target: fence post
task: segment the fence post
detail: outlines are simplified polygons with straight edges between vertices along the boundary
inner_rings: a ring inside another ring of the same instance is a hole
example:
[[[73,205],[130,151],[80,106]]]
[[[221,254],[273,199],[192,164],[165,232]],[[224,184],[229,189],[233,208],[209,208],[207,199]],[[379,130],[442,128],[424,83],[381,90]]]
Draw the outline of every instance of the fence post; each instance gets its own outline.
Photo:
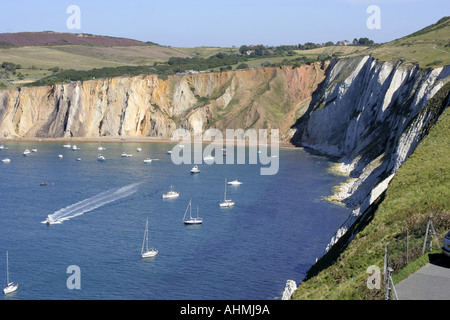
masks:
[[[407,228],[406,233],[406,262],[408,265],[409,261],[409,232]]]
[[[433,219],[432,215],[430,215],[428,220],[427,225],[424,242],[423,245],[422,254],[426,253],[425,252],[425,248],[429,237],[429,235],[430,228],[433,235],[430,235],[431,237],[430,241],[429,250],[430,252],[432,249],[432,243],[433,239],[432,237],[434,236],[435,239],[438,247],[439,247],[439,241],[437,237],[436,231],[435,231],[433,223]]]
[[[389,280],[388,261],[389,257],[388,250],[389,244],[388,242],[385,246],[384,268],[383,273],[384,271],[385,283],[385,300],[390,300]]]

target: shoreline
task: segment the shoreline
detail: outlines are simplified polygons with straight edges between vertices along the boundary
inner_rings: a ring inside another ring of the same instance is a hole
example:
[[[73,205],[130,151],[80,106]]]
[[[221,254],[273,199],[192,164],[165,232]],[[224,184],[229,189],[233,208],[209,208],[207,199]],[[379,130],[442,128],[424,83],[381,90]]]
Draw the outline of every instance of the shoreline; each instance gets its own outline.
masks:
[[[25,137],[23,138],[12,138],[0,139],[0,144],[9,142],[14,143],[38,142],[43,143],[55,143],[59,142],[64,143],[70,142],[83,143],[99,143],[99,137],[82,137],[60,138],[45,138]],[[101,137],[101,143],[156,143],[177,144],[183,140],[175,140],[159,138],[149,137]],[[279,149],[304,149],[304,147],[298,147],[293,144],[289,142],[283,141],[279,141]],[[202,141],[203,144],[214,144],[214,141]],[[229,143],[229,140],[224,140],[223,146]],[[233,140],[234,145],[237,145],[238,141]],[[249,142],[245,141],[245,146],[249,146]],[[191,141],[192,144],[195,141]]]

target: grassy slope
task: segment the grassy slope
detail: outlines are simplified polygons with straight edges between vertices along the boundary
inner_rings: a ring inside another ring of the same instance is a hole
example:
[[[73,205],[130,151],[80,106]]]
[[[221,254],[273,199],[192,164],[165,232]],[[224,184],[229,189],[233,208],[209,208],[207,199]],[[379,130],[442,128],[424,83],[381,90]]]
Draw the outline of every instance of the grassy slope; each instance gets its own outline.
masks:
[[[406,229],[409,229],[409,261],[421,254],[423,239],[428,215],[433,215],[441,246],[443,237],[450,227],[450,108],[447,108],[405,164],[400,168],[386,193],[384,200],[370,218],[365,227],[355,238],[338,258],[335,263],[312,278],[302,283],[298,290],[293,294],[293,299],[384,299],[383,287],[379,290],[368,290],[366,282],[369,275],[365,272],[370,265],[377,265],[383,271],[384,247],[389,242],[390,264],[397,274],[405,265]],[[450,83],[446,84],[429,103],[441,103],[450,96]],[[426,259],[420,258],[426,263]]]
[[[111,47],[87,45],[66,45],[62,46],[35,46],[4,48],[0,48],[0,64],[6,61],[21,65],[23,69],[16,70],[23,74],[26,79],[32,79],[41,78],[50,75],[49,68],[58,67],[66,70],[70,69],[79,70],[90,70],[94,68],[113,67],[128,65],[134,66],[145,65],[153,65],[154,62],[165,61],[173,56],[178,57],[189,57],[190,55],[172,48],[153,45],[145,46],[135,46],[127,47],[123,46],[115,47]],[[17,74],[10,79],[18,80]],[[0,82],[7,84],[6,80],[0,79]],[[8,84],[10,88],[17,86],[12,84]]]
[[[421,68],[436,67],[450,65],[450,17],[444,17],[434,24],[405,37],[359,52],[360,53],[371,54],[376,58],[382,61],[398,59],[402,59],[406,62],[419,64]]]

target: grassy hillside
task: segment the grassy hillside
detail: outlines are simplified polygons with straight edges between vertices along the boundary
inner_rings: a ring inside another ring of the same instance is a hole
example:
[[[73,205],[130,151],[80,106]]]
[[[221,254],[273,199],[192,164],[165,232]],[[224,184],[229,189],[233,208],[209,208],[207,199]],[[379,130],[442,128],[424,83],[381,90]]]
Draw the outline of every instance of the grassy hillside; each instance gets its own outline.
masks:
[[[34,81],[52,74],[51,69],[56,67],[60,69],[67,70],[71,69],[78,70],[90,70],[96,68],[127,66],[153,65],[155,62],[166,61],[171,57],[188,57],[190,56],[176,50],[164,47],[151,45],[150,46],[116,47],[88,46],[82,45],[68,45],[64,46],[35,46],[0,49],[0,64],[4,62],[10,62],[21,65],[21,69],[17,70],[17,74],[9,74],[9,77],[0,81],[10,87],[14,87],[22,83]],[[20,71],[23,77],[18,76]]]
[[[44,46],[67,45],[78,45],[82,44],[84,45],[107,46],[141,46],[147,44],[144,42],[131,39],[106,36],[77,33],[61,33],[50,31],[44,31],[42,32],[30,32],[8,33],[0,33],[0,48],[6,48],[28,46]]]
[[[374,57],[383,61],[398,59],[402,59],[406,62],[419,64],[421,68],[436,67],[450,65],[450,17],[444,17],[434,24],[402,38],[360,52],[366,54],[372,54]]]
[[[15,73],[11,72],[5,75],[4,70],[0,69],[0,88],[10,88],[52,75],[53,71],[48,69],[60,68],[58,70],[86,70],[99,69],[107,67],[132,66],[145,66],[152,65],[156,62],[166,61],[172,57],[191,57],[195,55],[176,49],[129,39],[89,35],[81,35],[66,33],[44,32],[26,32],[11,34],[0,34],[0,63],[9,62],[21,66]]]
[[[384,196],[384,201],[378,204],[364,221],[358,221],[355,230],[359,232],[343,253],[339,253],[337,248],[319,261],[319,265],[308,273],[309,279],[301,284],[294,294],[292,299],[384,299],[384,288],[377,290],[369,290],[366,283],[368,276],[366,269],[373,264],[383,270],[385,244],[389,242],[390,265],[394,270],[394,279],[399,280],[406,263],[406,229],[409,234],[409,261],[420,257],[428,216],[433,215],[436,229],[441,245],[443,237],[450,227],[450,108],[447,108],[411,156],[396,174]],[[450,83],[447,83],[428,103],[426,107],[439,113],[443,107],[449,103],[450,95]],[[342,240],[336,246],[345,247]],[[427,259],[421,258],[422,263],[426,263]]]

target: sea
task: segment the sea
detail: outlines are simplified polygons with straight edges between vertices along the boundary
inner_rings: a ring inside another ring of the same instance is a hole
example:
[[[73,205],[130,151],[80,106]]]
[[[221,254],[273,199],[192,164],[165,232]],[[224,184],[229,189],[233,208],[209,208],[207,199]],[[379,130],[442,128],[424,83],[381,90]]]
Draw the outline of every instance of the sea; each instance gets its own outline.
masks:
[[[8,255],[10,281],[20,284],[16,292],[2,297],[9,300],[276,300],[281,298],[287,280],[302,281],[307,271],[323,253],[331,238],[350,213],[349,208],[323,200],[346,178],[331,173],[329,159],[298,148],[280,149],[278,174],[261,176],[261,164],[199,164],[200,174],[189,174],[193,164],[174,164],[168,151],[175,147],[169,143],[103,143],[105,162],[97,161],[98,143],[76,143],[78,150],[64,148],[62,142],[5,142],[0,154],[0,159],[9,158],[11,163],[0,162],[0,284],[5,288],[7,272],[6,251]],[[149,246],[158,249],[157,257],[142,259],[141,250],[147,219],[149,223]],[[185,225],[182,220],[190,200],[193,214],[204,218],[201,225]],[[227,185],[227,198],[236,202],[233,208],[220,208],[219,203],[224,199],[225,179],[242,181],[240,186]],[[181,194],[178,198],[169,200],[161,199],[172,187]],[[44,223],[50,214],[57,223],[50,225]],[[37,149],[28,156],[23,156],[24,149]],[[143,163],[146,158],[152,158],[152,163]],[[122,158],[123,151],[131,156]]]

